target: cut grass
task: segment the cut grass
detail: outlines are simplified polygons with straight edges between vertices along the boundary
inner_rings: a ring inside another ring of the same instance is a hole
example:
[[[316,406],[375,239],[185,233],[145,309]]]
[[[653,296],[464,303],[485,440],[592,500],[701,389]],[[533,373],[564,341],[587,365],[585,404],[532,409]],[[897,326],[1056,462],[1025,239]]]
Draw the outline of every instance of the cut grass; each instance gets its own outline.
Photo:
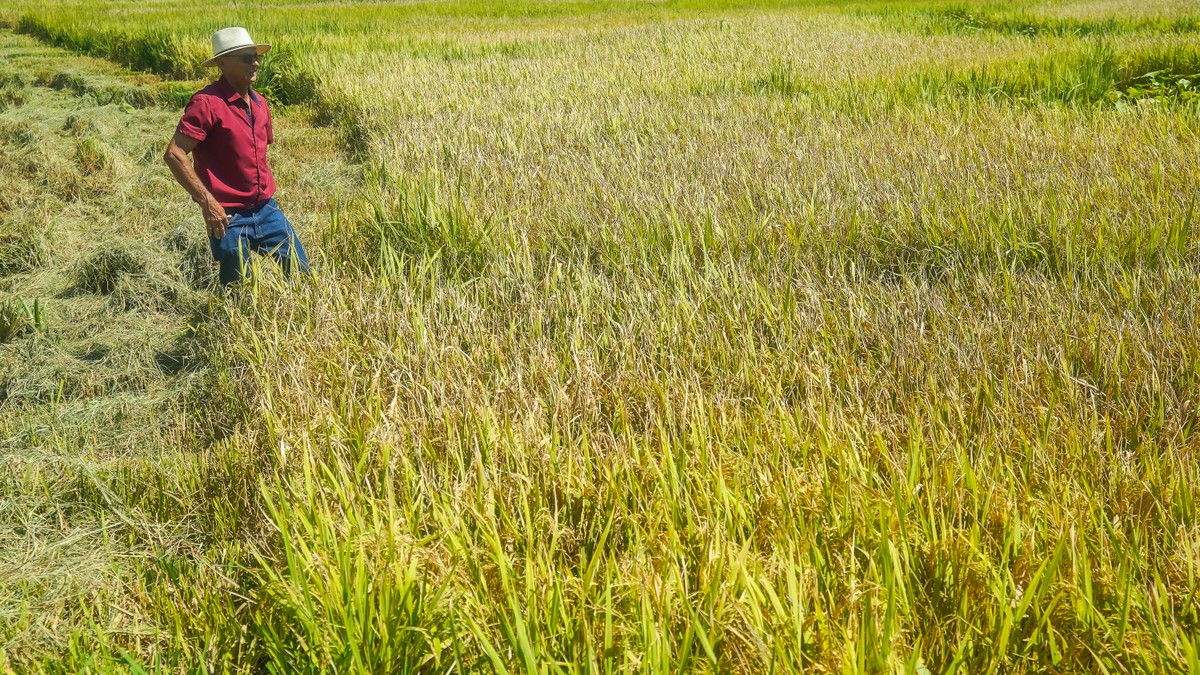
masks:
[[[7,226],[12,231],[0,232],[0,275],[10,275],[31,271],[46,263],[48,256],[48,246],[44,235],[36,230],[32,225],[14,225]]]
[[[82,261],[76,271],[77,287],[88,292],[104,294],[112,294],[124,277],[144,275],[147,263],[143,254],[127,246],[118,245],[98,252],[91,257]]]
[[[143,81],[107,64],[40,47],[33,39],[0,32],[0,78],[7,82],[25,78],[25,103],[0,112],[0,291],[5,341],[0,346],[0,569],[0,670],[19,672],[127,671],[139,663],[202,664],[191,645],[173,645],[175,620],[151,612],[183,570],[190,593],[198,593],[197,579],[221,580],[231,574],[205,559],[205,537],[223,537],[221,505],[232,498],[232,471],[203,453],[203,440],[219,437],[238,398],[231,393],[220,410],[184,416],[189,401],[210,401],[220,379],[205,368],[213,350],[201,348],[208,290],[213,265],[198,212],[177,189],[159,160],[179,110],[139,109],[99,100],[92,90],[136,90]],[[302,168],[284,156],[275,167],[289,182],[297,204],[323,201],[304,186],[354,173],[329,157],[328,134],[312,131]],[[282,113],[275,124],[280,146],[296,146],[300,130]],[[87,87],[55,87],[54,73],[73,72]],[[302,232],[313,217],[300,212],[292,217]],[[181,269],[188,269],[197,290],[188,289]],[[200,511],[188,503],[192,498],[206,502]]]

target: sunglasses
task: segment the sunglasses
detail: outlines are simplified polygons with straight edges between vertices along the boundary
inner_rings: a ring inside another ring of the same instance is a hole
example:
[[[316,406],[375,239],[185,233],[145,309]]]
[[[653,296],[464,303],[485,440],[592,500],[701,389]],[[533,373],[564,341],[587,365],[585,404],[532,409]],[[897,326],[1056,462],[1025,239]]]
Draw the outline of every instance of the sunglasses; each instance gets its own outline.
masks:
[[[230,55],[225,57],[239,60],[244,64],[249,65],[261,60],[262,56],[256,53],[244,54]]]

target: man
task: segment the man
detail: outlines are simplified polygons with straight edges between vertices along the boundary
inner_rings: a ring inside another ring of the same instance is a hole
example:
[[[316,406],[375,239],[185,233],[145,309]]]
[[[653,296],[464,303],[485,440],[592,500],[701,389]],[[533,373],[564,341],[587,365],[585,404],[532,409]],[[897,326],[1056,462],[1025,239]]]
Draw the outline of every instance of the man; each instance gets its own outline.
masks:
[[[212,34],[213,57],[202,65],[219,67],[222,77],[192,96],[163,158],[174,176],[200,207],[208,230],[213,257],[219,262],[221,283],[227,286],[243,277],[252,251],[273,256],[289,274],[293,269],[306,272],[308,267],[305,251],[273,197],[276,185],[266,161],[267,146],[273,143],[273,127],[268,103],[251,88],[257,77],[262,56],[270,49],[270,45],[254,43],[246,29],[232,26]],[[187,153],[193,154],[194,165],[187,160]]]

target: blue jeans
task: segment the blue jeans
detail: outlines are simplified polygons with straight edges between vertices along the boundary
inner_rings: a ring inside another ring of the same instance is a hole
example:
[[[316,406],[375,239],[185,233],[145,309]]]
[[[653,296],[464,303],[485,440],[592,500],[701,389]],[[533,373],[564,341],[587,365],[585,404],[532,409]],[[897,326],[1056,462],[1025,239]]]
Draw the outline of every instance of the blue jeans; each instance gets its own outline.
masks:
[[[226,209],[228,223],[223,237],[219,239],[210,236],[210,245],[213,256],[220,264],[219,278],[223,286],[241,280],[248,266],[251,252],[272,256],[283,268],[286,275],[295,270],[308,273],[308,263],[306,254],[290,223],[279,208],[274,199],[268,199],[263,203],[247,209]]]

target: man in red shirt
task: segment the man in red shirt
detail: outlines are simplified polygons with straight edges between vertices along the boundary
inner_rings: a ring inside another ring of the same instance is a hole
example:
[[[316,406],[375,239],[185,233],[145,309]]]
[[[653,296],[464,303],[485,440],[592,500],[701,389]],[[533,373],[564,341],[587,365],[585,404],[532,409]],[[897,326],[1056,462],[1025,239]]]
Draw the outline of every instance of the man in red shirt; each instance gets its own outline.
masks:
[[[285,272],[308,270],[307,256],[291,225],[274,200],[275,182],[266,160],[267,146],[273,143],[273,127],[268,103],[250,87],[257,76],[262,56],[271,46],[253,42],[245,28],[236,27],[220,30],[211,37],[214,56],[202,65],[219,67],[222,77],[192,96],[163,158],[174,176],[201,209],[208,231],[213,256],[220,264],[220,283],[227,285],[243,278],[251,251],[270,255],[282,264]],[[194,162],[188,162],[187,154],[191,152]]]

